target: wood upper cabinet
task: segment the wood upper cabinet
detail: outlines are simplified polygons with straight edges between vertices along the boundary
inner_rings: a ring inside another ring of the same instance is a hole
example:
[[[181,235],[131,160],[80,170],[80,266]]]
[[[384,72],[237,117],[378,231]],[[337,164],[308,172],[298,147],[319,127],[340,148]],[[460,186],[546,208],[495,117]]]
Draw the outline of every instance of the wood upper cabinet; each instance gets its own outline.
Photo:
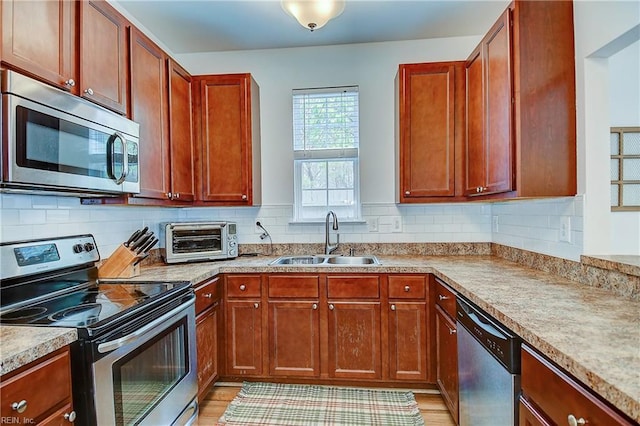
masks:
[[[83,0],[79,2],[80,8],[80,42],[79,47],[80,69],[80,80],[79,95],[122,114],[127,114],[127,72],[128,56],[127,35],[128,21],[104,0]]]
[[[163,51],[137,29],[132,28],[130,40],[131,110],[131,118],[140,124],[139,152],[140,162],[140,192],[137,197],[165,200],[169,199],[170,186],[170,163],[168,114],[166,57]]]
[[[388,292],[389,296],[388,309],[388,327],[389,373],[392,380],[400,380],[427,381],[429,377],[429,356],[428,331],[427,276],[389,275],[388,280]]]
[[[269,376],[320,377],[320,348],[319,277],[315,275],[308,276],[294,275],[270,275],[268,279],[268,290],[269,300],[268,304],[269,372]]]
[[[523,345],[521,353],[521,383],[522,393],[520,397],[520,407],[526,409],[520,417],[520,426],[535,425],[560,424],[567,424],[567,419],[573,418],[577,424],[596,425],[638,425],[636,423],[602,400],[584,385],[570,376],[527,345]]]
[[[465,162],[466,166],[466,176],[465,193],[470,196],[511,191],[512,187],[513,142],[512,119],[512,88],[510,11],[508,9],[490,30],[481,43],[471,55],[466,64],[467,74],[466,82],[467,88],[467,126]]]
[[[69,347],[64,347],[20,369],[1,377],[0,398],[2,402],[0,413],[3,419],[27,419],[34,424],[57,425],[70,424],[66,417],[75,417],[72,405],[71,370]],[[25,409],[20,413],[12,408],[13,403],[18,403],[25,401]]]
[[[466,65],[467,99],[465,165],[465,192],[468,196],[487,198],[560,196],[571,196],[576,194],[576,116],[575,61],[573,19],[573,3],[569,1],[525,1],[515,0],[501,16],[467,60]]]
[[[205,204],[228,205],[259,205],[261,201],[260,164],[259,97],[258,86],[250,74],[231,74],[229,75],[211,75],[194,77],[194,87],[196,131],[197,136],[197,200]]]
[[[396,156],[398,170],[396,188],[396,199],[402,203],[463,200],[463,173],[464,107],[465,82],[464,77],[464,62],[445,62],[441,63],[400,64],[396,80]]]
[[[2,32],[1,59],[3,64],[15,68],[76,94],[78,93],[77,44],[77,3],[70,1],[34,1],[4,0],[0,3],[1,11]]]
[[[192,202],[195,198],[193,170],[194,171],[192,111],[192,103],[191,76],[172,59],[168,59],[169,109],[170,174],[171,188],[171,200]]]

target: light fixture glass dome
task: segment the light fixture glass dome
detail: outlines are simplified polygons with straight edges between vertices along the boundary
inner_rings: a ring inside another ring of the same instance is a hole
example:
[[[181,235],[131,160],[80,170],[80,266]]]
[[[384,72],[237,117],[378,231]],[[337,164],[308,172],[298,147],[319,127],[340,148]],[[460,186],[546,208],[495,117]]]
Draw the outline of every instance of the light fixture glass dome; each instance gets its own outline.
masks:
[[[313,31],[322,27],[330,20],[340,15],[343,11],[345,7],[345,0],[281,0],[281,7],[290,15],[294,17],[302,26]]]

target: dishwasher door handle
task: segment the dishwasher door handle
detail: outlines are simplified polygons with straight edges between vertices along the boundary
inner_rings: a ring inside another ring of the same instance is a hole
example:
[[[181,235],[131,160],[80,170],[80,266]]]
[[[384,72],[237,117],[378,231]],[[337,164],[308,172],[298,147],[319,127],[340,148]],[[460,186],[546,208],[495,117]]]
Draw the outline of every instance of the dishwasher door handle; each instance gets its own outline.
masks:
[[[502,340],[507,341],[507,337],[497,328],[491,324],[484,321],[477,315],[473,312],[469,312],[465,311],[464,314],[466,314],[470,321],[475,325],[476,325],[494,337]]]

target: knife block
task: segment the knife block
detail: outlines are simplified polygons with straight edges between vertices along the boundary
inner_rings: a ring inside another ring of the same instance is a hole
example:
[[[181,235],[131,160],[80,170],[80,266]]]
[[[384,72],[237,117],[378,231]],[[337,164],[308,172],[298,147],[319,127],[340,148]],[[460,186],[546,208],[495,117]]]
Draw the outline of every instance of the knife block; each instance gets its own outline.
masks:
[[[140,265],[135,263],[139,258],[135,253],[123,245],[121,245],[112,253],[113,254],[98,267],[98,278],[129,278],[137,276],[140,274]]]

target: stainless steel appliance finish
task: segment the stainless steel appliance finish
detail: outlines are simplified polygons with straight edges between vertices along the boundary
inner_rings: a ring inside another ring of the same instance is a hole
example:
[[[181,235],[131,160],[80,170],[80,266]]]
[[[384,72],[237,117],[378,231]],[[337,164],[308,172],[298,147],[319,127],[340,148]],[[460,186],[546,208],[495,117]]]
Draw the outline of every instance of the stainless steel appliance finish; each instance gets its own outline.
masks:
[[[236,223],[232,222],[222,221],[218,222],[176,222],[160,224],[160,240],[164,247],[164,258],[166,263],[173,263],[218,260],[234,258],[238,256],[237,231]]]
[[[75,236],[0,244],[1,273],[0,288],[0,323],[13,325],[75,327],[80,339],[71,346],[74,409],[77,413],[77,425],[125,425],[192,424],[198,416],[195,332],[195,296],[188,282],[163,283],[157,282],[98,282],[95,261],[99,259],[94,238],[90,235]]]
[[[140,191],[138,154],[139,150],[139,124],[83,99],[10,70],[2,70],[0,76],[2,95],[1,111],[2,121],[2,164],[0,188],[4,191],[31,192],[54,192],[60,195],[116,195],[124,193],[136,193]]]
[[[519,337],[469,302],[457,298],[457,332],[459,387],[459,426],[513,426],[518,424],[518,395],[520,391],[520,341]]]

